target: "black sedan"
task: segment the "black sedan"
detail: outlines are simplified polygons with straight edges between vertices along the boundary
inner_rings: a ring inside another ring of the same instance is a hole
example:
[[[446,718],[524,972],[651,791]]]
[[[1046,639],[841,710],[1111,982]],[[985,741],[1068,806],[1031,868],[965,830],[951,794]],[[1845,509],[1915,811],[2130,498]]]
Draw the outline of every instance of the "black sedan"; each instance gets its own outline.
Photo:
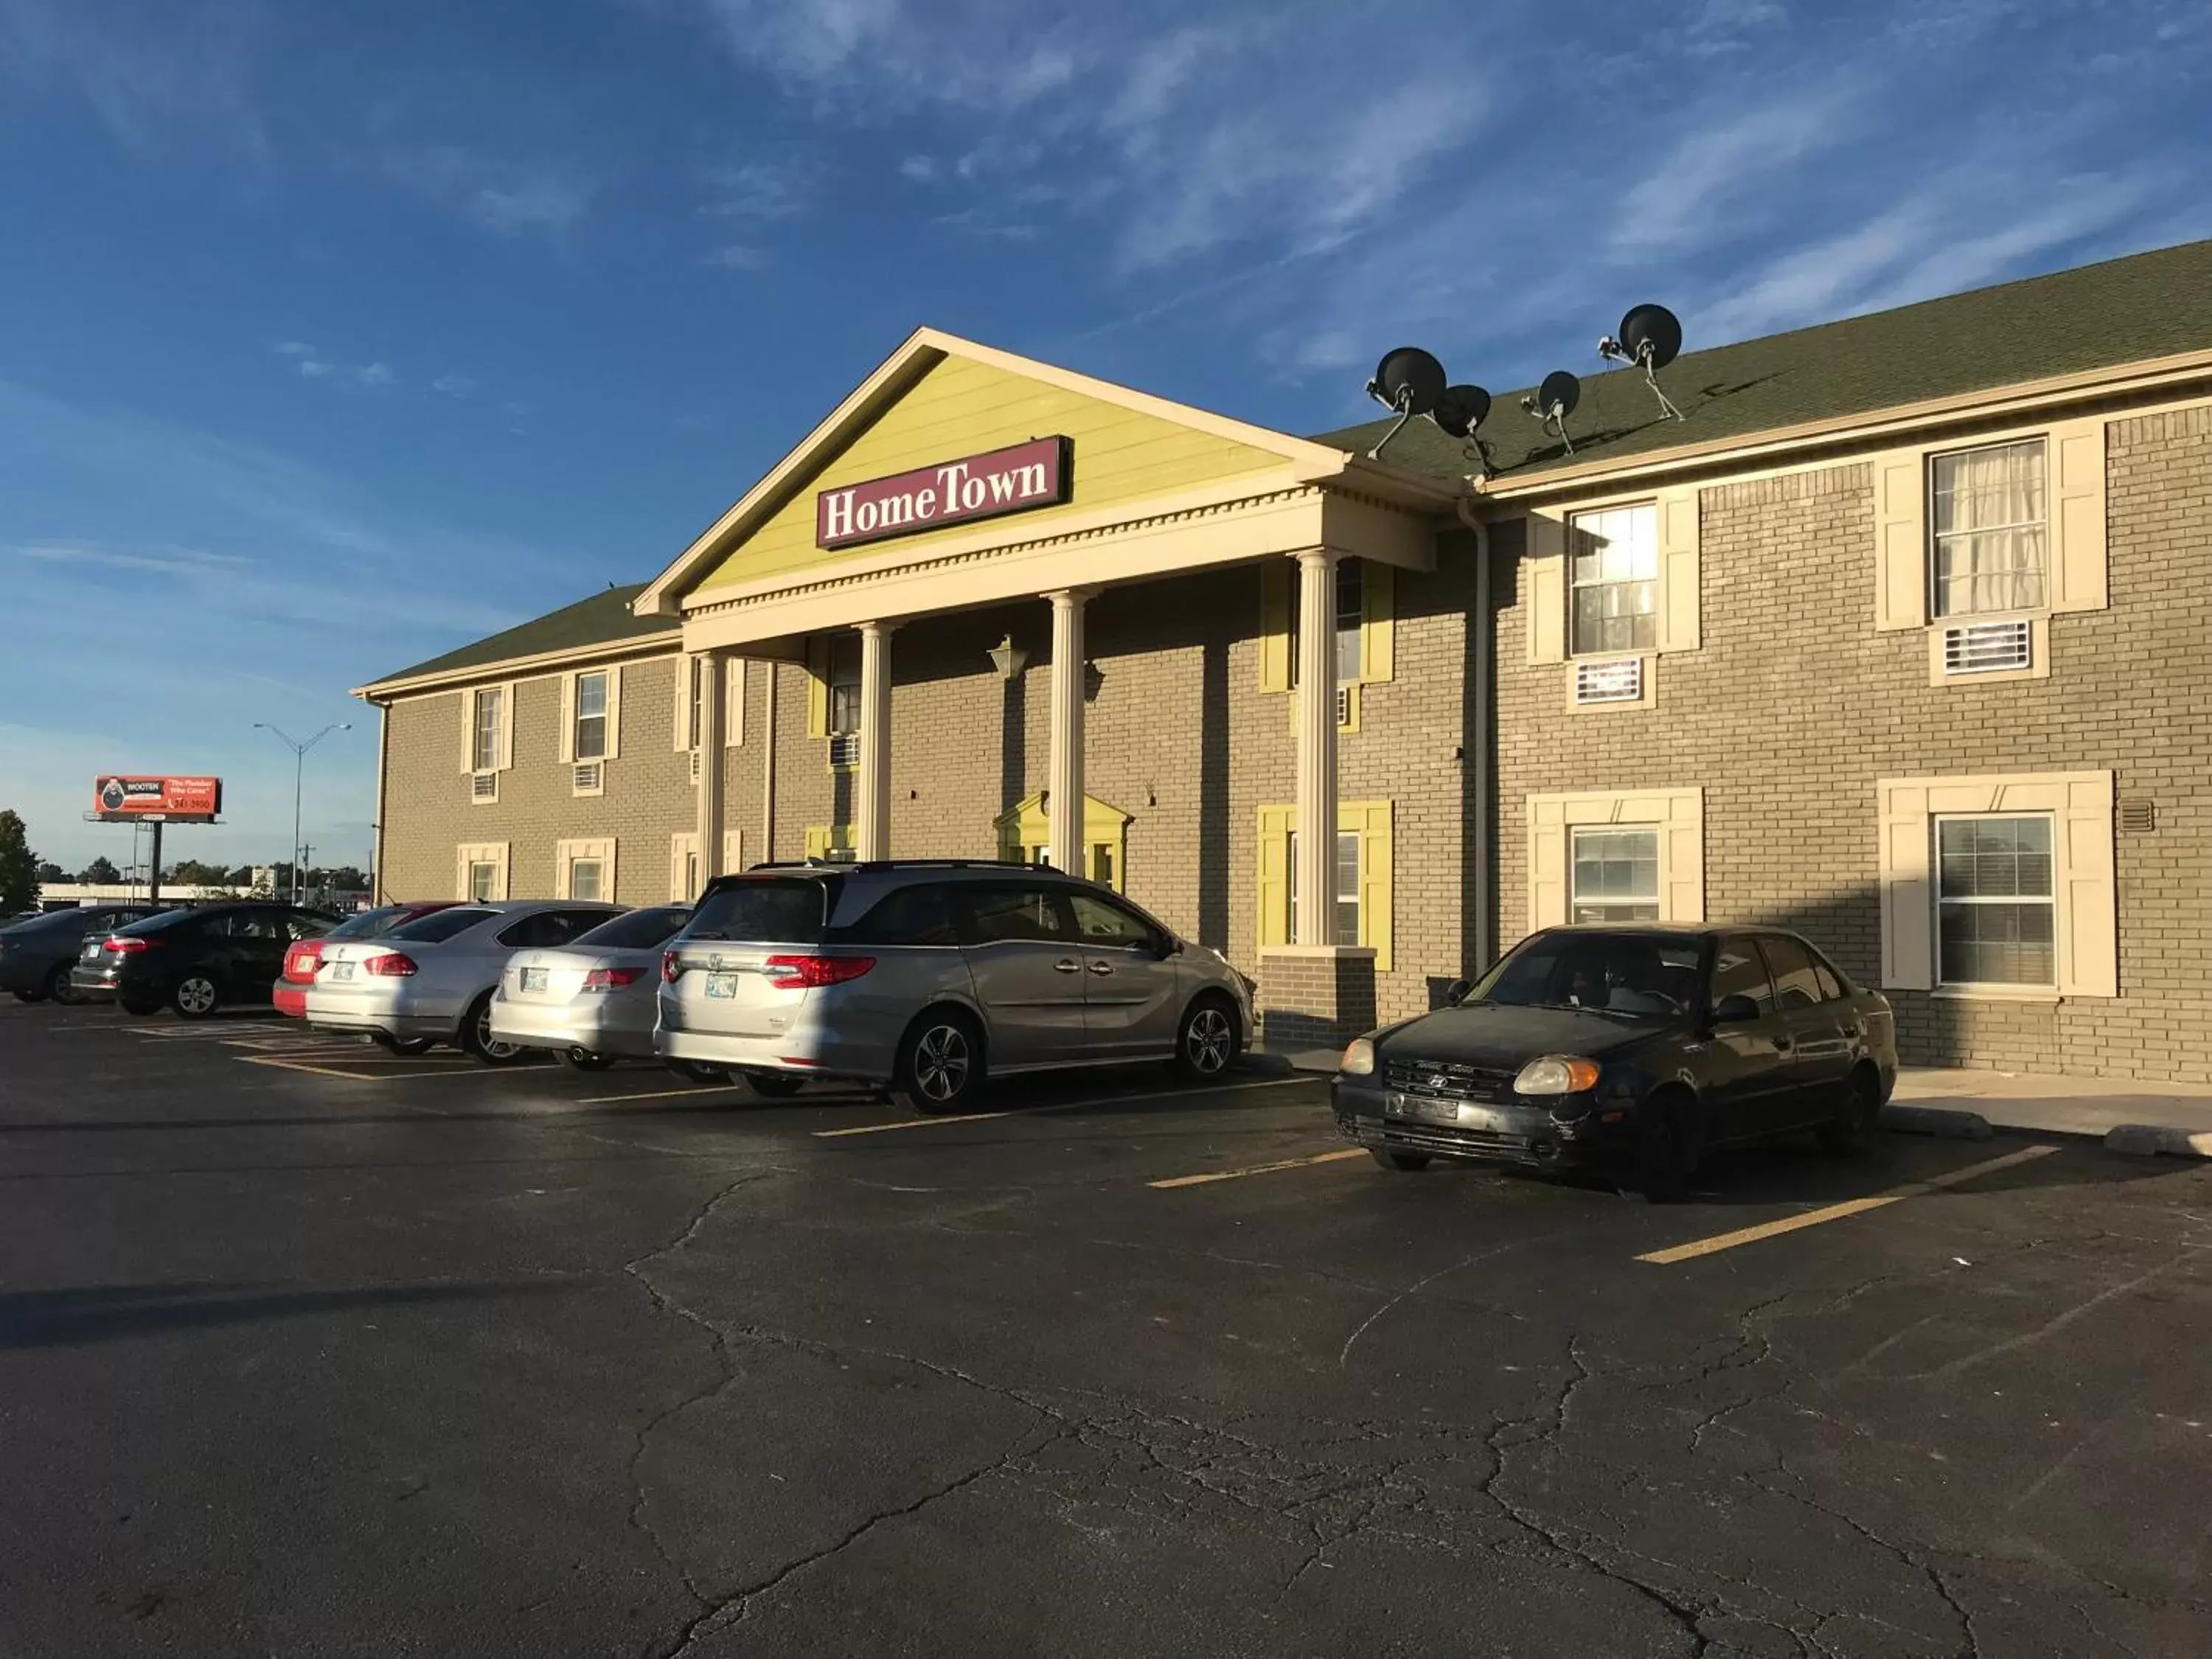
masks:
[[[1419,1170],[1437,1157],[1550,1168],[1583,1168],[1623,1179],[1659,1200],[1678,1196],[1707,1150],[1811,1130],[1832,1151],[1853,1151],[1867,1144],[1897,1075],[1893,1021],[1887,999],[1851,981],[1804,939],[1777,930],[1648,926],[1553,928],[1529,937],[1449,1006],[1354,1041],[1345,1053],[1332,1091],[1339,1132],[1393,1170]]]
[[[266,1005],[290,944],[328,932],[339,918],[279,902],[240,901],[165,912],[112,931],[85,938],[70,978],[73,992],[88,999],[115,1000],[128,1013],[144,1017],[167,1005],[184,1018],[204,1018],[228,1001]]]
[[[0,930],[0,990],[10,991],[19,1001],[73,1000],[70,974],[84,938],[100,935],[155,913],[156,906],[141,902],[72,908],[37,915]]]

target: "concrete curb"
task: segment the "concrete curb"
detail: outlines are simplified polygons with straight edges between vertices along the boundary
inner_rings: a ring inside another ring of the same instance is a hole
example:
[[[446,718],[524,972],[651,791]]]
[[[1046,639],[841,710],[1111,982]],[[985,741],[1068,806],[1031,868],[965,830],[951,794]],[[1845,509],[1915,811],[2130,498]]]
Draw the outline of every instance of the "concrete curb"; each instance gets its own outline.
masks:
[[[2175,1126],[2154,1125],[2124,1125],[2113,1127],[2106,1133],[2103,1144],[2108,1151],[2131,1156],[2146,1157],[2167,1156],[2196,1158],[2212,1158],[2212,1132],[2194,1132]]]
[[[1892,1131],[1955,1139],[1986,1140],[1994,1134],[1991,1124],[1983,1115],[1966,1110],[1905,1103],[1892,1103],[1884,1107],[1879,1118],[1880,1127]]]

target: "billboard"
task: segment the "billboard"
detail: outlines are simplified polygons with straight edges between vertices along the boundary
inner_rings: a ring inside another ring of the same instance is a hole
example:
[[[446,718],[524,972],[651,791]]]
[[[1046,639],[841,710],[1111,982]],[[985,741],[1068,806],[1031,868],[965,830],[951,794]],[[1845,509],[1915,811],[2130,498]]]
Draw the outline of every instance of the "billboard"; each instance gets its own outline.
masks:
[[[104,775],[95,780],[94,817],[106,822],[152,821],[212,821],[221,811],[222,782],[218,777],[194,776]]]

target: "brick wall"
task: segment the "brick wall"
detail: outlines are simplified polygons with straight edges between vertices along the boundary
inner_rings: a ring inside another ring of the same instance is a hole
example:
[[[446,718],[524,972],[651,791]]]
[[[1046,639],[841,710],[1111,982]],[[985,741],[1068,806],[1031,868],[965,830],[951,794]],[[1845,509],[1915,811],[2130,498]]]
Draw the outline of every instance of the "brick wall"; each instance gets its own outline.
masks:
[[[1879,981],[1880,934],[1875,781],[1886,776],[2112,769],[2119,796],[2155,802],[2156,833],[2117,836],[2121,996],[2049,1005],[1967,1001],[1897,991],[1901,1048],[1911,1061],[2199,1080],[2212,1077],[2212,720],[2202,692],[2212,636],[2212,408],[2112,420],[2108,431],[2110,609],[2052,618],[2049,679],[1929,686],[1923,632],[1875,633],[1874,507],[1869,470],[1861,464],[1705,489],[1702,496],[1703,649],[1658,659],[1655,709],[1568,713],[1565,666],[1526,664],[1526,615],[1512,574],[1518,537],[1499,537],[1498,578],[1501,939],[1513,940],[1528,927],[1526,795],[1540,792],[1700,784],[1705,787],[1706,908],[1712,920],[1771,922],[1803,930],[1869,983]]]

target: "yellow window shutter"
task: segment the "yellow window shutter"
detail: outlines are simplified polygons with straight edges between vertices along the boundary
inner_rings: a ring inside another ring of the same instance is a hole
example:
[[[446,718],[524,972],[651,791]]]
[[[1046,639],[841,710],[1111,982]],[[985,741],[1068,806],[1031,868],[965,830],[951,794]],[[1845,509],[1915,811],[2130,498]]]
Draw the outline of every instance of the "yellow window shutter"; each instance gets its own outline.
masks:
[[[1557,511],[1533,510],[1527,520],[1527,542],[1522,572],[1524,586],[1522,601],[1528,624],[1527,656],[1530,665],[1563,662],[1567,657],[1567,580],[1565,520]]]
[[[1392,803],[1371,803],[1356,809],[1358,822],[1343,822],[1340,827],[1356,830],[1360,835],[1359,901],[1362,938],[1359,942],[1376,950],[1376,971],[1389,971],[1392,964],[1393,928],[1393,872]]]
[[[1361,651],[1362,682],[1389,682],[1395,676],[1395,567],[1375,560],[1363,560],[1361,565],[1363,611]]]
[[[741,658],[726,658],[721,664],[722,691],[724,698],[724,739],[726,747],[740,746],[744,739],[744,726],[747,660]]]
[[[814,738],[826,738],[829,735],[829,713],[830,641],[823,635],[810,636],[806,650],[806,669],[808,676],[808,736]]]
[[[1668,653],[1697,651],[1701,646],[1700,509],[1699,491],[1693,486],[1661,491],[1656,506],[1662,604],[1659,650]]]
[[[1925,990],[1933,987],[1934,964],[1929,866],[1929,817],[1927,785],[1923,781],[1884,781],[1877,784],[1880,824],[1879,875],[1881,898],[1882,983],[1885,988]]]
[[[621,719],[621,697],[623,677],[623,665],[616,663],[607,669],[605,758],[618,757],[620,748]]]
[[[1289,845],[1296,810],[1288,806],[1262,807],[1258,811],[1257,874],[1257,922],[1255,939],[1261,948],[1288,944],[1289,899]]]
[[[1923,451],[1905,448],[1877,455],[1872,461],[1876,514],[1877,629],[1892,630],[1923,627],[1928,621],[1928,552],[1925,519],[1925,463]]]
[[[462,731],[461,769],[465,775],[473,771],[477,692],[473,690],[465,690],[459,695]]]
[[[1261,568],[1260,686],[1263,693],[1290,691],[1292,641],[1291,636],[1291,582],[1295,576],[1294,566],[1286,559],[1273,559]]]
[[[2101,610],[2108,605],[2106,422],[2100,416],[2055,425],[2049,436],[2050,522],[2052,531],[2051,607],[2055,612]]]
[[[574,757],[575,675],[572,673],[561,676],[561,692],[558,757],[561,763],[566,764],[573,763]]]
[[[1565,924],[1568,915],[1569,863],[1568,853],[1569,834],[1563,802],[1533,798],[1528,804],[1528,884],[1529,931]]]
[[[675,660],[673,696],[672,739],[674,750],[680,752],[690,749],[691,728],[690,715],[698,659],[695,654],[686,653],[678,654]]]
[[[1672,922],[1700,923],[1705,920],[1705,907],[1701,788],[1669,792],[1665,804],[1666,819],[1662,827],[1662,919]]]
[[[2110,771],[2068,778],[2058,828],[2063,907],[2057,927],[2061,949],[2057,988],[2064,995],[2112,998],[2118,995],[2112,775]]]

